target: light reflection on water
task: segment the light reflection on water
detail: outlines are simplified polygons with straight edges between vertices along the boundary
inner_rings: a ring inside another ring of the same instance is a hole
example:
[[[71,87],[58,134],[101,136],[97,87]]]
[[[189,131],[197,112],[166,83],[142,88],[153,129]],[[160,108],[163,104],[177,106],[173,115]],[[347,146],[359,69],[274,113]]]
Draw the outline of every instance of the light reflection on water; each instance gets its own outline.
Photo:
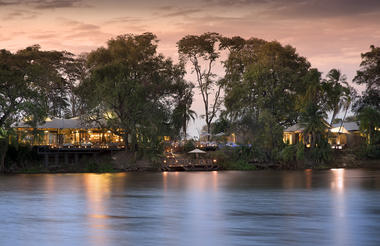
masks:
[[[197,245],[380,245],[380,171],[334,169],[325,171],[267,171],[245,172],[198,172],[130,173],[108,174],[25,175],[0,176],[0,245]]]

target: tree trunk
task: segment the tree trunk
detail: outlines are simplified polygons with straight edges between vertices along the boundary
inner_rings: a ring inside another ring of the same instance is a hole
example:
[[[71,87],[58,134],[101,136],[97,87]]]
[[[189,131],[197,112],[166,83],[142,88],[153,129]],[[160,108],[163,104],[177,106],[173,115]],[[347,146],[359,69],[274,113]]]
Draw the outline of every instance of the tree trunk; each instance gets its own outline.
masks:
[[[5,171],[5,159],[8,148],[8,140],[6,136],[5,138],[1,139],[0,140],[0,173],[4,173]]]
[[[186,141],[187,139],[187,124],[186,119],[183,123],[184,140]]]
[[[131,146],[130,148],[131,152],[136,152],[137,150],[137,141],[136,132],[137,131],[133,130],[131,132]]]
[[[207,123],[207,135],[208,133],[207,137],[207,141],[209,142],[211,137],[211,133],[210,135],[211,129],[211,123]]]

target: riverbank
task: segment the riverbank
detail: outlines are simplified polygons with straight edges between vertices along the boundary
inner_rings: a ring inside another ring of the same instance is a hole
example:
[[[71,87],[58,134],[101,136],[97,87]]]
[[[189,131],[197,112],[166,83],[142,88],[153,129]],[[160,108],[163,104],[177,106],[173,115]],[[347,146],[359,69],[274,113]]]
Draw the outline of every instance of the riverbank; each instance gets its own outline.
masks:
[[[59,166],[51,166],[47,168],[40,165],[30,166],[32,167],[19,168],[6,172],[9,174],[33,174],[56,173],[111,173],[134,172],[161,172],[163,171],[157,163],[149,163],[145,161],[139,161],[135,163],[121,167],[117,164],[104,161],[106,162],[82,162],[77,165]],[[317,165],[312,167],[306,166],[301,167],[299,163],[295,163],[292,165],[282,165],[270,163],[251,164],[242,162],[228,163],[228,165],[221,165],[218,171],[244,171],[267,170],[304,170],[308,169],[319,170],[338,168],[359,169],[359,168],[374,169],[380,169],[380,160],[356,160],[356,162],[339,161],[326,164]]]
[[[51,163],[47,166],[42,160],[37,160],[20,164],[16,162],[9,167],[6,173],[13,174],[53,173],[106,173],[129,172],[145,172],[178,171],[184,171],[187,169],[175,168],[169,169],[165,168],[163,159],[158,157],[154,158],[137,158],[134,154],[127,152],[120,152],[109,155],[110,154],[99,155],[95,157],[86,157],[81,159],[76,163]],[[232,170],[236,170],[247,171],[268,169],[269,170],[297,170],[312,169],[319,170],[335,168],[369,168],[380,169],[380,159],[371,159],[361,158],[349,152],[344,152],[335,152],[331,159],[328,163],[314,163],[306,160],[285,162],[270,162],[248,161],[238,158],[232,158],[229,156],[223,156],[216,152],[212,154],[218,154],[219,159],[214,156],[207,156],[217,161],[217,165],[209,169],[205,168],[201,169],[192,169],[197,171]],[[180,158],[191,158],[191,156],[181,155]]]

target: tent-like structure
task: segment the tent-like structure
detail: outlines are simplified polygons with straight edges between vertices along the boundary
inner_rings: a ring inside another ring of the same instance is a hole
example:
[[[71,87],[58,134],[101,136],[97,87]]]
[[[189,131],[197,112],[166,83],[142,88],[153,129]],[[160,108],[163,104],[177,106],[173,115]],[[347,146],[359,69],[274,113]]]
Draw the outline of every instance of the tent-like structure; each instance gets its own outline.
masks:
[[[201,154],[207,153],[205,151],[201,150],[196,148],[196,149],[193,150],[188,152],[188,153]]]
[[[193,150],[188,152],[188,153],[193,154],[197,155],[196,156],[197,159],[199,156],[199,154],[205,154],[206,152],[202,150],[196,148],[196,149]]]

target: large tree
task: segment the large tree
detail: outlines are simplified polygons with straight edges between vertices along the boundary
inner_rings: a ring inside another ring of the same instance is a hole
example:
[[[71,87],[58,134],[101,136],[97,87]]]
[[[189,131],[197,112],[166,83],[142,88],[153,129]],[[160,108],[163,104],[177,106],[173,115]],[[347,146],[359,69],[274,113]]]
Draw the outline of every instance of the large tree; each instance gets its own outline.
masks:
[[[354,78],[354,82],[365,85],[366,89],[363,94],[355,104],[354,107],[359,119],[362,131],[367,135],[368,143],[373,144],[380,143],[380,134],[378,130],[375,130],[380,128],[380,47],[376,47],[372,45],[369,52],[361,54],[362,60],[360,65],[360,69],[357,73],[356,77]]]
[[[157,53],[157,40],[155,35],[151,33],[145,33],[141,35],[122,35],[108,41],[107,47],[99,48],[88,55],[88,62],[90,77],[81,84],[81,90],[87,110],[88,119],[95,121],[112,130],[117,134],[121,135],[132,151],[136,150],[138,143],[155,143],[160,135],[165,135],[170,123],[170,116],[173,98],[172,93],[175,84],[183,80],[184,70],[181,65],[176,65],[170,60]]]
[[[228,59],[225,63],[226,75],[224,79],[225,91],[225,98],[224,102],[228,113],[237,124],[245,124],[249,121],[249,126],[241,127],[252,131],[253,140],[264,146],[269,152],[282,144],[282,127],[291,125],[295,123],[299,116],[299,107],[297,97],[305,92],[308,82],[305,77],[308,73],[310,66],[309,62],[303,57],[298,55],[293,47],[289,46],[283,46],[277,42],[267,42],[263,40],[254,38],[246,40],[238,37],[230,39],[224,39],[222,43],[228,49],[229,53]]]
[[[0,132],[1,146],[0,172],[5,170],[4,162],[7,149],[9,134],[13,125],[20,120],[27,121],[33,128],[39,122],[44,120],[47,115],[48,110],[46,101],[48,97],[41,89],[41,82],[45,80],[48,76],[47,68],[34,61],[39,58],[35,55],[33,60],[30,56],[25,56],[24,50],[18,52],[14,54],[5,50],[0,50]]]
[[[221,105],[221,94],[222,86],[218,83],[217,76],[214,70],[214,67],[220,56],[220,42],[221,36],[217,33],[212,33],[208,32],[201,35],[189,35],[184,37],[179,41],[177,43],[180,59],[185,62],[188,61],[191,63],[191,67],[196,76],[196,82],[201,93],[205,112],[202,116],[205,120],[208,136],[208,140],[210,140],[211,128],[211,124],[217,115]]]
[[[28,63],[28,78],[34,82],[35,89],[39,91],[40,94],[46,97],[45,103],[48,108],[48,116],[54,118],[54,117],[65,118],[78,116],[80,107],[78,96],[76,92],[78,83],[85,78],[86,74],[85,59],[82,57],[77,57],[72,53],[64,51],[43,51],[39,45],[34,45],[18,51],[17,54],[19,56]]]
[[[349,108],[352,101],[351,98],[354,88],[350,87],[348,83],[345,75],[341,73],[341,71],[337,69],[331,69],[327,75],[325,80],[322,81],[323,89],[326,94],[326,99],[327,99],[326,103],[327,111],[330,111],[332,114],[331,118],[330,125],[334,122],[334,120],[338,113],[345,109],[346,113]]]

